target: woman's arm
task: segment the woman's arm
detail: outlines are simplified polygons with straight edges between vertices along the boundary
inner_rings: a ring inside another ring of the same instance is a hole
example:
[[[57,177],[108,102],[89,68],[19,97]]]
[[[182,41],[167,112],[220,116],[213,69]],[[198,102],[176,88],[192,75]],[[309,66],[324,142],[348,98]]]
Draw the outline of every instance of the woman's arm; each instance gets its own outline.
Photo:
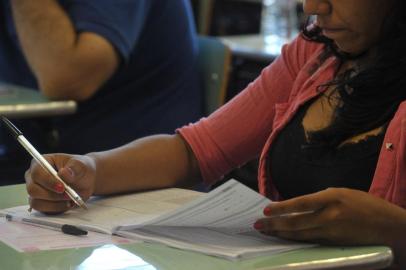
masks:
[[[124,146],[108,151],[88,154],[95,162],[97,168],[94,194],[107,194],[177,186],[191,187],[199,182],[200,174],[196,159],[185,141],[178,135],[158,135],[142,138],[137,140]]]
[[[196,159],[183,139],[178,135],[157,135],[140,139],[119,148],[104,152],[92,153],[82,156],[78,155],[58,154],[47,155],[46,157],[57,170],[62,179],[69,185],[78,192],[85,201],[92,195],[110,194],[178,186],[191,187],[199,181],[200,173]],[[29,194],[31,207],[39,211],[50,213],[57,213],[67,211],[72,205],[69,198],[65,196],[63,187],[59,182],[48,175],[34,160],[26,174],[27,190]]]

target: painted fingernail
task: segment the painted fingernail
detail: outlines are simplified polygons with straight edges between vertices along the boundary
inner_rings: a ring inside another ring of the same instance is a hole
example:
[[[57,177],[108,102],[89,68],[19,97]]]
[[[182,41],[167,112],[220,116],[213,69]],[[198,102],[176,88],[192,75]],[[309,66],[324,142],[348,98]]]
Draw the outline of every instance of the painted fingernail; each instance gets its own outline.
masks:
[[[64,185],[62,183],[58,182],[54,185],[55,192],[56,191],[58,193],[63,193],[65,190]]]
[[[71,199],[67,193],[64,193],[63,196],[65,200],[71,200]]]
[[[264,228],[264,224],[260,221],[256,221],[258,222],[255,222],[253,226],[254,228],[254,229],[258,230],[262,230]]]
[[[74,172],[72,168],[68,167],[66,169],[70,176],[73,177],[74,177]]]
[[[266,207],[263,212],[265,216],[270,216],[271,214],[271,208],[270,207]]]

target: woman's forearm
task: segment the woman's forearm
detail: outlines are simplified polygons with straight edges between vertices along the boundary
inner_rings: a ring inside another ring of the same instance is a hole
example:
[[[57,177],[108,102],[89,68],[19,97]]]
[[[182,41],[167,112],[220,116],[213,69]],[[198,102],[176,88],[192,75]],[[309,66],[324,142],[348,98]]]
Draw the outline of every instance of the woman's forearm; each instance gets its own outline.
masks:
[[[125,146],[108,151],[87,154],[95,160],[96,166],[96,173],[95,194],[108,194],[152,189],[176,186],[192,186],[199,181],[200,175],[196,159],[184,140],[178,135],[157,135],[139,139]]]

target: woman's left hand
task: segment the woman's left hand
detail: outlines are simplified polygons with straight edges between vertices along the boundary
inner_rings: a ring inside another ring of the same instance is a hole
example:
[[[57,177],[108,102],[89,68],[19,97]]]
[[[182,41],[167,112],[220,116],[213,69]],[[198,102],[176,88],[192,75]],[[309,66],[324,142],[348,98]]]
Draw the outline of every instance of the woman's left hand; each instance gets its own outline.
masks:
[[[265,234],[293,240],[345,245],[353,245],[376,244],[397,247],[401,243],[406,243],[406,210],[365,192],[342,188],[330,188],[320,192],[280,202],[272,203],[264,209],[265,218],[259,220],[254,224],[255,228]]]

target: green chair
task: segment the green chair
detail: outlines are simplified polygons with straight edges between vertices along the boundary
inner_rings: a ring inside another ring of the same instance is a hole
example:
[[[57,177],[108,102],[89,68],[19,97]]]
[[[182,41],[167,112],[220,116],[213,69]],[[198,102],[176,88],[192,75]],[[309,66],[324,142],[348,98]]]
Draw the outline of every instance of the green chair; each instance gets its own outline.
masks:
[[[199,54],[198,61],[201,83],[204,93],[204,103],[205,115],[208,115],[214,111],[225,102],[227,85],[231,59],[231,53],[229,47],[217,38],[199,36]]]
[[[194,13],[197,30],[197,32],[201,35],[209,35],[210,28],[211,24],[213,9],[215,0],[191,0],[192,5]]]

